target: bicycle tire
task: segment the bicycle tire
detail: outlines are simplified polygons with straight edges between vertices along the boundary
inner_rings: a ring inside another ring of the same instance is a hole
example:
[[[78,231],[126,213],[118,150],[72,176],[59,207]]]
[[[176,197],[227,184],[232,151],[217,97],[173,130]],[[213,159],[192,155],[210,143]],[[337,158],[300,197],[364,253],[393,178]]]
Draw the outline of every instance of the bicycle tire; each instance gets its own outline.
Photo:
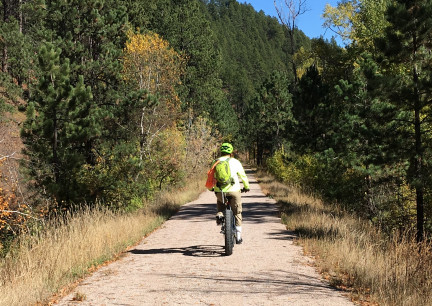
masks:
[[[235,230],[233,225],[234,223],[234,217],[233,213],[231,209],[226,209],[225,212],[225,254],[228,256],[232,254],[235,241]]]

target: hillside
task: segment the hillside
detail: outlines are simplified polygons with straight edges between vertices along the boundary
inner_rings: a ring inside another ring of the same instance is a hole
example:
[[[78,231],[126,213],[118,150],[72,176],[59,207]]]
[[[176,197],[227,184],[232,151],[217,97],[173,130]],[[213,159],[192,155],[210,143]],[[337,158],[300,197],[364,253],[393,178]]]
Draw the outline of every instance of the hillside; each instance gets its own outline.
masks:
[[[33,200],[25,204],[37,210],[42,203],[50,202],[48,212],[52,209],[68,209],[73,203],[103,201],[122,209],[149,197],[165,185],[182,184],[182,177],[189,171],[199,173],[210,158],[209,154],[216,142],[222,138],[234,142],[239,149],[244,149],[244,122],[250,102],[256,95],[257,87],[276,69],[292,75],[288,68],[287,40],[282,26],[274,19],[254,11],[251,6],[232,1],[228,3],[193,1],[133,1],[126,3],[110,0],[95,9],[91,1],[78,4],[79,10],[75,10],[73,3],[69,5],[56,1],[48,3],[43,10],[37,2],[29,1],[24,4],[3,2],[3,18],[10,27],[5,36],[3,67],[1,82],[5,89],[5,99],[0,99],[2,144],[0,155],[13,154],[25,162],[19,165],[16,159],[7,158],[2,166],[3,184],[14,176],[14,184],[8,190],[26,190],[20,201]],[[184,170],[182,160],[196,160],[194,167]],[[308,39],[299,31],[298,38],[307,43]],[[162,62],[150,60],[157,57],[164,58]],[[25,18],[15,19],[20,11]],[[207,143],[206,149],[200,143]],[[129,165],[123,169],[120,164]],[[139,81],[147,78],[147,83]],[[21,156],[24,147],[26,154]]]

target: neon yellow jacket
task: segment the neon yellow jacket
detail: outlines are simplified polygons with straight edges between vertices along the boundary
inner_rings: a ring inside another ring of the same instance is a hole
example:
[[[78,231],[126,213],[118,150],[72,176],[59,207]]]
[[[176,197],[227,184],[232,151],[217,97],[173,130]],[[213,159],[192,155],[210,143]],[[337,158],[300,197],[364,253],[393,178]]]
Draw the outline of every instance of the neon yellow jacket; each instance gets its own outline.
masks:
[[[218,160],[222,160],[221,161],[225,160],[229,158],[228,162],[230,167],[231,175],[231,176],[234,180],[234,184],[232,185],[228,185],[227,187],[223,188],[223,192],[237,192],[241,190],[241,187],[239,177],[242,180],[244,188],[250,189],[249,188],[249,182],[243,167],[241,163],[237,159],[228,157],[229,156],[223,156],[214,161],[213,164]],[[220,192],[221,190],[219,187],[215,186],[214,189],[215,192]]]

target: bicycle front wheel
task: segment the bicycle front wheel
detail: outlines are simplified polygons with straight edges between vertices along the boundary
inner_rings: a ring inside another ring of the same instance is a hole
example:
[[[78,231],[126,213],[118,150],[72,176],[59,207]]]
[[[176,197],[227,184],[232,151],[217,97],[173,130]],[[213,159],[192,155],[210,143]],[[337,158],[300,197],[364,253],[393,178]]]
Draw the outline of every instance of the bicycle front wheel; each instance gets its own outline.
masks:
[[[225,213],[225,254],[228,256],[232,254],[235,241],[235,230],[233,226],[234,222],[234,216],[232,210],[226,208]]]

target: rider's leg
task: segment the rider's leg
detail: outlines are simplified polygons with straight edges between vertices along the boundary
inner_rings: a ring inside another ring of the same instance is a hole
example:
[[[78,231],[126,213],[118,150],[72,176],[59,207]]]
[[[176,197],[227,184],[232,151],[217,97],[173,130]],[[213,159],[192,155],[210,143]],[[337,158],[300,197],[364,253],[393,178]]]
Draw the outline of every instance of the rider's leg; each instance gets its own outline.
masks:
[[[216,194],[217,200],[217,210],[216,219],[217,225],[220,225],[223,217],[223,212],[225,209],[222,199],[222,194],[221,192],[217,192]]]
[[[227,195],[228,198],[229,196],[231,208],[235,217],[236,221],[236,226],[241,226],[242,224],[242,208],[241,193],[239,192],[231,192],[227,193]]]
[[[219,192],[214,193],[216,194],[217,202],[217,212],[223,212],[225,208],[222,200],[222,194],[223,193]]]

